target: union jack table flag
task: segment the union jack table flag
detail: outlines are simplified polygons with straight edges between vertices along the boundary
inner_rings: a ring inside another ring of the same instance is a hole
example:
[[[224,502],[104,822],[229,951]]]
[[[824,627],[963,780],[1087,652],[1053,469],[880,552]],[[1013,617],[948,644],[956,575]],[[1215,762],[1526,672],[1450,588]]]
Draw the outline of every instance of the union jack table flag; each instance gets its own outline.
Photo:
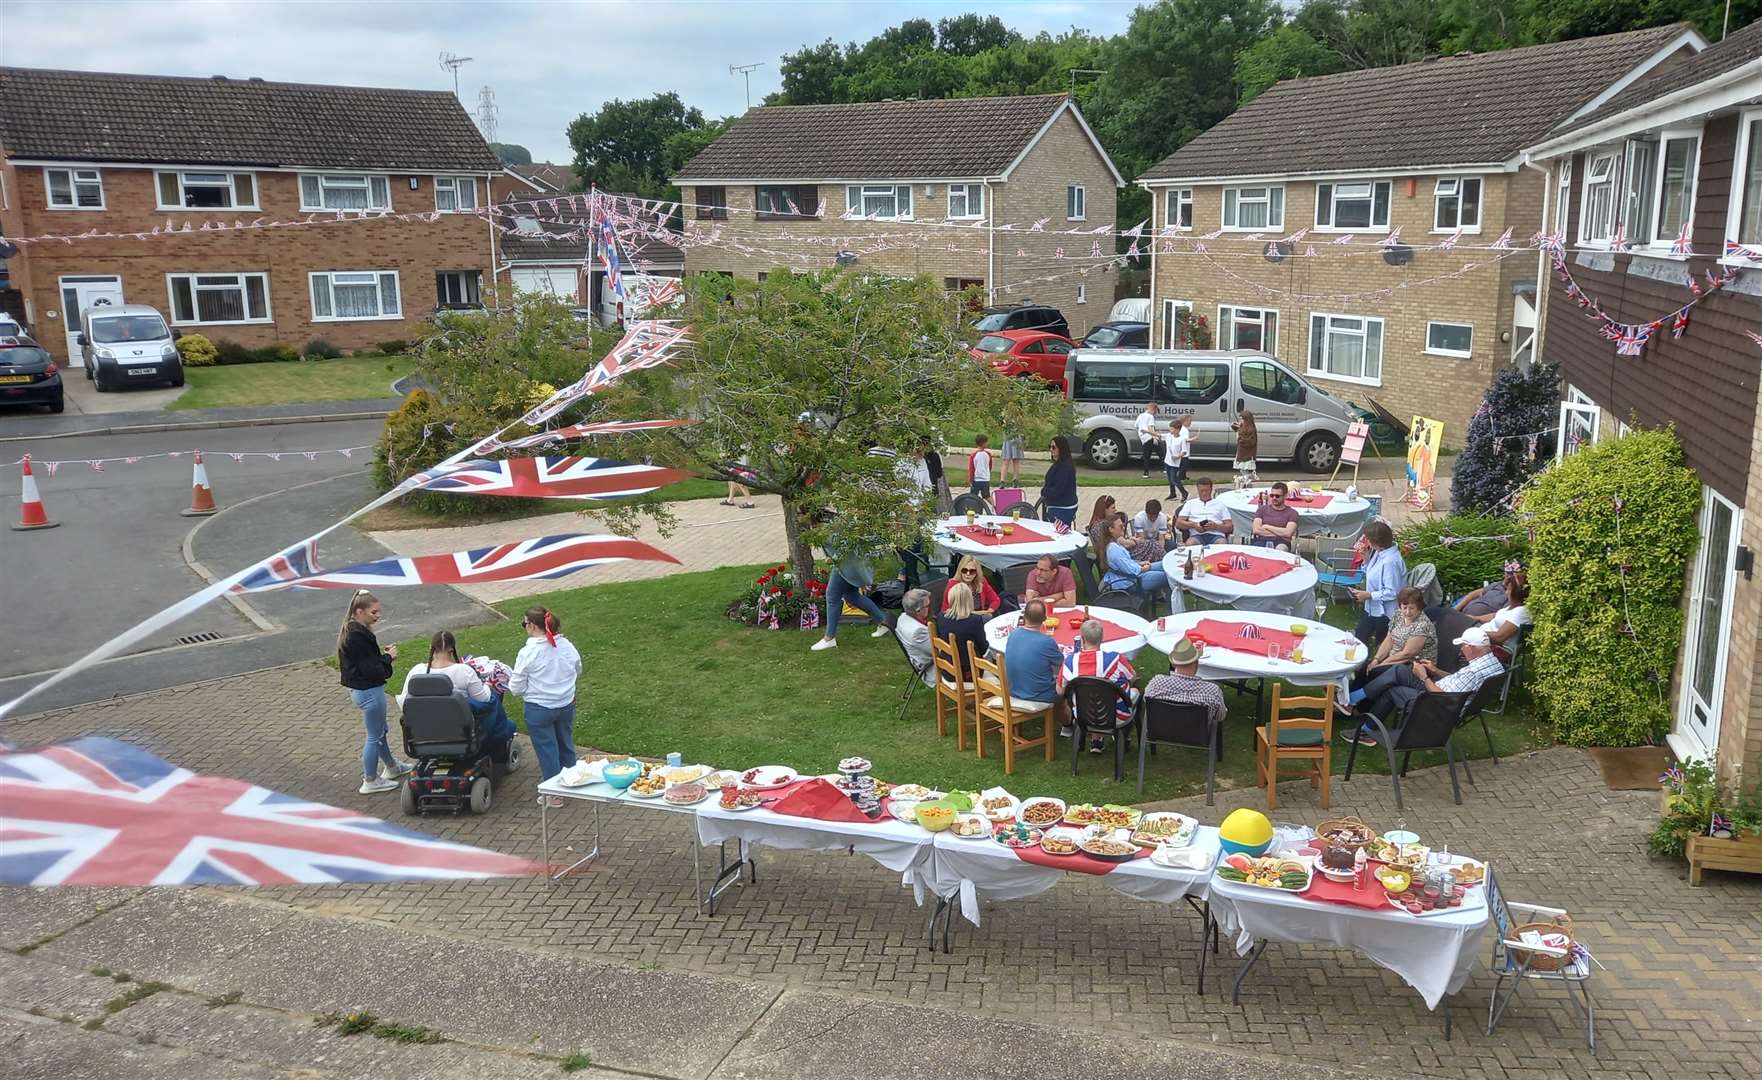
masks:
[[[553,456],[471,461],[438,467],[411,476],[405,482],[406,488],[452,493],[536,498],[606,500],[643,495],[689,475],[671,468],[584,457],[557,457]]]
[[[557,578],[606,562],[636,560],[678,563],[677,559],[645,543],[613,535],[561,534],[514,543],[445,554],[387,558],[238,590],[245,592],[277,591],[284,589],[346,589],[445,584],[450,585]]]
[[[482,878],[533,874],[542,867],[527,860],[442,840],[352,811],[332,807],[236,780],[196,774],[119,740],[88,737],[38,750],[0,754],[0,884],[46,886],[247,885]]]

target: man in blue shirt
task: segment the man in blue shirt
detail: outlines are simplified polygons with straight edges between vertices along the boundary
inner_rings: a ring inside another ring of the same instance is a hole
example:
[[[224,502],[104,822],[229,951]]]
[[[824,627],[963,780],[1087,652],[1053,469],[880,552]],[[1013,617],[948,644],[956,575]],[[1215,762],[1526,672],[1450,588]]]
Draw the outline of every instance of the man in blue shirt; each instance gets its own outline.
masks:
[[[1056,676],[1063,663],[1063,654],[1056,641],[1044,628],[1047,613],[1043,601],[1031,600],[1024,608],[1022,621],[1011,633],[1005,645],[1004,665],[1012,700],[1056,708],[1057,701]]]

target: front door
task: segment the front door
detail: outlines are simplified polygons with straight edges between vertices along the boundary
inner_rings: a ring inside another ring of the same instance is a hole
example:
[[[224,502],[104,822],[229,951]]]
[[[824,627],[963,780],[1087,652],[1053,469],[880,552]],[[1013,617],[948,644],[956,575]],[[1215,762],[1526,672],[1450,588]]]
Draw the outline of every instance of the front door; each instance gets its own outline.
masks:
[[[1741,511],[1710,488],[1704,488],[1700,522],[1701,541],[1696,557],[1687,612],[1685,663],[1677,732],[1710,757],[1717,747],[1732,607],[1736,546],[1741,530]]]
[[[83,367],[83,360],[77,338],[80,328],[82,314],[89,307],[124,303],[121,278],[114,276],[75,276],[59,278],[62,298],[62,316],[66,338],[68,366]]]

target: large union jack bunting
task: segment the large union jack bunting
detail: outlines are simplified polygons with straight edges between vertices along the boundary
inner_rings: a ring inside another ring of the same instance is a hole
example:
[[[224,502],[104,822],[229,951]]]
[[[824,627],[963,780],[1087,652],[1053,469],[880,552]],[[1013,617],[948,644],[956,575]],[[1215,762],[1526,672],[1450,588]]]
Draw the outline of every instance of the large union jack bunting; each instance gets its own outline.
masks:
[[[445,554],[387,558],[241,590],[247,593],[288,589],[349,589],[442,584],[451,585],[557,578],[603,563],[628,560],[679,562],[671,556],[647,544],[613,535],[561,534],[514,543]]]
[[[627,372],[655,366],[666,361],[670,350],[688,340],[689,328],[658,320],[644,320],[629,324],[626,334],[601,361],[574,383],[557,391],[522,417],[524,424],[535,425],[549,419],[577,400],[596,392]]]
[[[526,457],[501,460],[479,460],[438,467],[413,475],[404,482],[407,488],[451,493],[536,498],[606,500],[643,495],[688,476],[685,472],[663,467],[584,457]]]
[[[431,837],[352,811],[320,804],[236,780],[195,774],[131,745],[112,739],[89,737],[39,750],[0,753],[0,883],[15,885],[129,886],[218,884],[237,885],[452,879],[526,875],[541,869],[530,861]]]
[[[510,449],[524,449],[556,442],[565,442],[592,436],[622,434],[639,431],[688,425],[695,422],[689,419],[658,419],[654,420],[610,421],[572,425],[521,437],[505,442],[497,442],[483,449],[487,450]]]
[[[234,593],[263,590],[274,587],[277,583],[288,582],[320,572],[316,540],[308,540],[260,563],[248,574],[231,588]]]

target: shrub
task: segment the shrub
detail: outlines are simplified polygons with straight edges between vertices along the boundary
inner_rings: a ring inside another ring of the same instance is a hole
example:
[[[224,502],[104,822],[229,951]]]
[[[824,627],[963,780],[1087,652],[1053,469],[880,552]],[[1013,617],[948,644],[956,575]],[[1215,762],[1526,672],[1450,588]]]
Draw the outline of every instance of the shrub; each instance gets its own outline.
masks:
[[[283,362],[291,362],[300,360],[300,354],[290,346],[277,343],[254,350],[252,354],[252,362],[262,363]]]
[[[388,355],[397,355],[407,352],[409,348],[408,342],[402,339],[391,339],[377,343],[376,347],[381,354]]]
[[[1638,745],[1656,741],[1668,727],[1667,695],[1684,619],[1680,607],[1687,560],[1698,542],[1699,482],[1687,467],[1673,430],[1641,432],[1588,447],[1553,465],[1520,500],[1520,510],[1532,531],[1529,605],[1536,625],[1529,631],[1534,695],[1549,716],[1559,741],[1573,745]]]
[[[215,365],[218,361],[218,348],[209,338],[200,334],[187,334],[177,340],[177,347],[182,363],[187,367],[203,367]]]
[[[303,354],[306,359],[333,359],[343,356],[342,350],[324,339],[320,338],[313,338],[306,344]]]
[[[1468,425],[1464,446],[1454,465],[1451,495],[1455,509],[1493,513],[1552,457],[1552,429],[1558,418],[1559,387],[1558,364],[1537,364],[1527,374],[1513,366],[1502,367],[1494,377],[1481,406]],[[1537,433],[1533,455],[1528,439],[1501,436],[1526,435]]]
[[[1435,565],[1440,586],[1447,596],[1459,595],[1501,578],[1504,562],[1526,559],[1528,544],[1524,526],[1513,519],[1463,512],[1445,516],[1427,515],[1414,520],[1396,535],[1399,547],[1408,566],[1428,562]]]
[[[216,343],[217,363],[223,365],[245,364],[254,362],[253,350],[237,342],[228,340],[223,340]]]

